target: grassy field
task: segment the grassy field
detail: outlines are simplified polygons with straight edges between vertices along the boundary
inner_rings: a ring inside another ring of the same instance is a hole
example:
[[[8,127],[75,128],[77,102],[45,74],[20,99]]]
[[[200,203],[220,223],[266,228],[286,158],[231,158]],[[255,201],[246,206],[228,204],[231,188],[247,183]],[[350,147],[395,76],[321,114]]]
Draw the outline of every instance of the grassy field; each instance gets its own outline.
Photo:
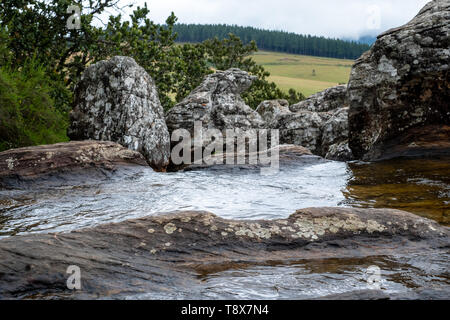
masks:
[[[260,51],[252,56],[255,61],[271,73],[270,80],[276,83],[281,88],[286,91],[292,88],[303,93],[306,97],[330,87],[343,83],[348,83],[351,67],[355,61],[349,60],[316,57],[279,53]]]

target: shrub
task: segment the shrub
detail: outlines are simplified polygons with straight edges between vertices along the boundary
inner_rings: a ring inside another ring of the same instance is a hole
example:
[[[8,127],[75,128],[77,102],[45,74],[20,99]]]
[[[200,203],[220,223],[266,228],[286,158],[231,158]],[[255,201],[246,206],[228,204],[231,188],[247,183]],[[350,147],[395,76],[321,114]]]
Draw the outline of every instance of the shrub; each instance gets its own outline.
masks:
[[[68,122],[68,116],[55,108],[55,102],[51,95],[58,91],[64,94],[71,95],[58,82],[50,79],[46,74],[43,66],[37,64],[34,59],[28,59],[21,68],[15,69],[9,66],[2,66],[0,69],[0,151],[12,148],[21,147],[30,145],[49,144],[68,140],[66,133]]]

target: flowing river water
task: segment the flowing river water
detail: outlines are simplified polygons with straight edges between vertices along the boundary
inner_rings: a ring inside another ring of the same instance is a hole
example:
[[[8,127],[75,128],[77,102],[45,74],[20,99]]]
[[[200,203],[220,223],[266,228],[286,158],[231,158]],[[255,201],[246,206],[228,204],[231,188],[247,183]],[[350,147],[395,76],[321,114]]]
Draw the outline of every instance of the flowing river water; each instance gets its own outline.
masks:
[[[314,158],[302,163],[282,167],[278,174],[271,176],[262,176],[258,170],[249,170],[238,168],[227,170],[203,170],[169,173],[158,173],[146,168],[131,170],[118,177],[72,185],[49,187],[44,183],[30,189],[0,190],[0,237],[42,232],[64,232],[110,222],[117,222],[132,218],[178,210],[207,210],[225,218],[238,219],[264,219],[285,218],[300,208],[331,206],[395,208],[411,212],[435,220],[444,225],[450,225],[450,158],[397,160],[375,163],[325,161]],[[270,264],[262,266],[251,266],[198,275],[198,287],[178,291],[176,295],[149,293],[129,298],[147,299],[170,298],[230,298],[247,299],[310,298],[367,288],[367,268],[373,264],[381,268],[382,289],[393,292],[406,292],[412,288],[418,288],[431,281],[434,286],[447,288],[450,283],[448,269],[449,255],[435,257],[425,252],[419,256],[375,257],[364,259],[332,259],[313,261],[301,261],[291,265]]]

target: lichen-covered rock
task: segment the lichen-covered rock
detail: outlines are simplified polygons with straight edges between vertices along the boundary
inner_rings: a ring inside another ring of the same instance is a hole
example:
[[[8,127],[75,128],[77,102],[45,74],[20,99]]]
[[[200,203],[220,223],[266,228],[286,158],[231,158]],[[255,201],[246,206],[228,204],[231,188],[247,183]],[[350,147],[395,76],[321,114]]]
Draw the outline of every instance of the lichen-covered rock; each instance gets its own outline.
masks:
[[[261,103],[257,110],[263,117],[266,122],[266,127],[272,129],[279,129],[280,137],[280,143],[285,144],[292,144],[302,146],[311,150],[314,154],[335,160],[351,160],[353,157],[347,145],[348,137],[348,110],[346,98],[346,85],[340,85],[316,94],[305,100],[288,108],[286,104],[281,104],[278,100],[272,101],[265,101]]]
[[[353,159],[352,153],[348,145],[348,140],[346,139],[348,136],[348,107],[341,108],[334,111],[329,119],[323,125],[321,129],[322,136],[321,137],[321,142],[322,154],[328,159],[339,160],[343,161]]]
[[[303,111],[322,112],[326,112],[338,109],[343,107],[347,105],[346,97],[347,87],[346,85],[340,85],[326,89],[311,96],[307,99],[296,104],[290,106],[289,109],[293,112]]]
[[[74,184],[79,183],[81,178],[84,182],[86,178],[99,179],[105,176],[108,172],[115,172],[119,167],[126,166],[148,166],[143,156],[138,152],[130,150],[116,143],[111,142],[89,141],[74,141],[71,142],[20,148],[8,150],[0,153],[0,187],[24,187],[34,184],[32,183],[51,185],[62,182],[66,183],[70,181]]]
[[[436,132],[442,132],[439,128],[450,123],[450,110],[449,106],[450,96],[449,68],[450,62],[450,0],[435,0],[428,3],[415,18],[405,25],[388,31],[380,35],[371,50],[362,55],[356,62],[352,70],[348,87],[350,136],[349,144],[355,156],[360,159],[371,160],[389,157],[390,149],[401,141],[404,146],[402,154],[398,149],[394,156],[405,154],[429,154],[434,150],[439,152],[445,149],[449,152],[448,144],[450,136],[445,136],[447,143],[442,145],[442,136],[434,136],[417,142],[417,135],[421,128],[427,126],[427,132],[432,135]]]
[[[257,107],[256,112],[258,112],[266,123],[267,124],[269,124],[274,121],[276,116],[282,113],[290,112],[289,111],[289,102],[286,100],[282,99],[279,99],[275,100],[269,100],[261,102],[259,106]]]
[[[354,158],[351,149],[350,149],[348,144],[348,140],[344,140],[344,141],[333,144],[329,146],[327,152],[325,156],[326,159],[329,159],[339,161],[346,161],[350,160]]]
[[[198,275],[239,266],[262,265],[279,261],[288,264],[307,259],[348,258],[360,258],[387,255],[416,254],[425,250],[439,256],[449,250],[449,229],[434,222],[403,211],[387,209],[333,208],[310,208],[300,210],[286,219],[240,221],[223,219],[209,212],[177,212],[165,215],[154,215],[67,233],[35,234],[0,239],[0,299],[41,297],[90,299],[97,298],[122,298],[142,292],[165,293],[198,289]],[[78,266],[81,273],[81,290],[71,290],[67,288],[67,280],[70,275],[66,273],[69,266]],[[439,265],[445,270],[446,264]]]
[[[157,170],[162,170],[169,164],[170,144],[169,134],[165,123],[163,109],[159,100],[157,89],[153,80],[146,71],[131,58],[127,57],[116,56],[109,60],[99,62],[87,68],[77,86],[75,94],[75,106],[70,116],[71,124],[68,133],[69,137],[74,140],[90,139],[116,142],[132,150],[141,152],[150,166]]]
[[[246,72],[236,68],[233,68],[226,71],[219,71],[206,77],[200,85],[189,95],[181,102],[168,111],[166,117],[166,121],[170,134],[177,129],[187,129],[192,135],[194,132],[194,121],[201,121],[204,129],[217,129],[222,131],[226,129],[240,129],[244,130],[261,128],[264,125],[261,116],[247,105],[239,95],[249,88],[256,77],[250,75]]]
[[[286,112],[278,114],[273,122],[271,128],[275,129],[279,129],[280,143],[285,144],[292,144],[302,146],[309,149],[315,154],[321,155],[321,129],[327,120],[329,120],[330,115],[326,113],[320,113],[308,111],[301,111],[299,112]]]

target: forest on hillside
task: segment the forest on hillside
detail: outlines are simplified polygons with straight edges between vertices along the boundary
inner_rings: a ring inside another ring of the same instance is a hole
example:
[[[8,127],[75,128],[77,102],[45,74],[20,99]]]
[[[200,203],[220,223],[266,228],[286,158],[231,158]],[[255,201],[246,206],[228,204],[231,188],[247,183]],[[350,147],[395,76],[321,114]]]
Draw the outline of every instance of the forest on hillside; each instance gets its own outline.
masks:
[[[264,50],[297,54],[344,59],[357,59],[361,54],[370,49],[370,45],[357,42],[306,35],[301,35],[294,33],[279,31],[272,31],[260,29],[252,27],[242,27],[234,25],[216,24],[175,24],[174,31],[178,34],[177,41],[182,42],[199,42],[216,37],[220,39],[224,39],[231,33],[239,37],[244,43],[248,43],[254,39],[259,49]]]

